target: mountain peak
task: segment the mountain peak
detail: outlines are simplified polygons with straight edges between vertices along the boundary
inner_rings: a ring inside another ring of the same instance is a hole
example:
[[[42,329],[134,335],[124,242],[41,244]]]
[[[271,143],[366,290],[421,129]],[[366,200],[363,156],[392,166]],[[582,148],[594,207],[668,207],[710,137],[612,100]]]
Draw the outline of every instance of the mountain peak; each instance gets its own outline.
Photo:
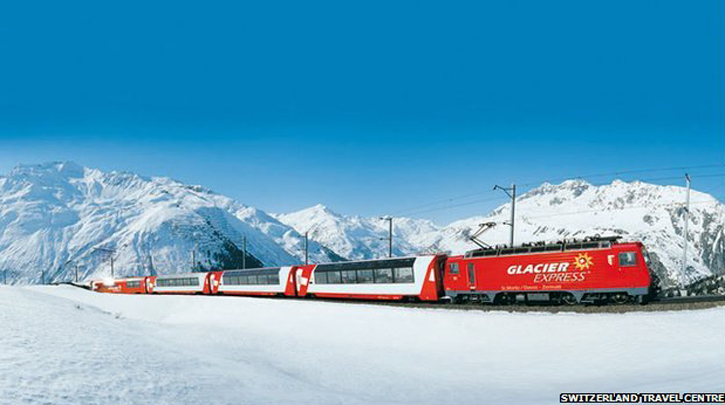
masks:
[[[10,173],[11,176],[23,175],[37,177],[51,175],[58,175],[64,177],[73,178],[84,177],[84,167],[72,161],[56,161],[54,162],[48,162],[40,164],[21,164],[16,166]]]

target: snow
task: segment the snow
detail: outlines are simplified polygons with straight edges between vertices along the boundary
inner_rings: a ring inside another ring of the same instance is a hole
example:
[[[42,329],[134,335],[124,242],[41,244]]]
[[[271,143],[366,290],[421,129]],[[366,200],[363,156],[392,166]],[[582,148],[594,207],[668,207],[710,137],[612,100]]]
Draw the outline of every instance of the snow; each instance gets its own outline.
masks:
[[[246,238],[247,252],[267,266],[296,265],[304,261],[304,233],[310,231],[309,260],[314,263],[335,261],[344,258],[357,260],[386,257],[388,253],[388,223],[378,217],[346,216],[320,205],[289,214],[270,214],[199,186],[187,185],[165,177],[147,177],[125,172],[105,172],[68,162],[21,166],[0,178],[0,271],[7,272],[7,280],[12,284],[38,283],[44,271],[47,281],[70,281],[75,276],[75,265],[80,265],[80,279],[102,278],[110,275],[108,255],[93,250],[98,247],[116,249],[115,272],[117,276],[179,273],[190,271],[192,250],[204,268],[240,267],[242,239]],[[722,274],[725,264],[725,206],[708,194],[693,191],[688,238],[688,264],[684,271],[682,263],[685,188],[619,181],[597,186],[578,179],[555,185],[546,183],[523,194],[517,199],[516,243],[600,235],[621,235],[625,239],[643,241],[653,255],[654,266],[665,287],[681,286],[711,275]],[[459,254],[476,247],[468,238],[482,222],[498,222],[498,226],[485,233],[481,238],[490,244],[508,243],[509,205],[503,204],[488,215],[468,218],[440,227],[425,219],[394,218],[393,255],[400,256],[445,252]]]
[[[310,238],[328,247],[342,256],[351,260],[360,260],[387,257],[389,253],[389,223],[377,217],[366,218],[358,216],[345,216],[334,211],[323,205],[319,204],[312,207],[288,214],[278,214],[272,215],[283,223],[292,227],[302,234],[308,231]],[[437,232],[440,228],[428,220],[395,217],[393,231],[394,244],[392,253],[396,256],[405,256],[419,253],[425,251],[425,243],[417,243],[417,238],[421,235],[426,235]]]
[[[115,271],[116,276],[178,273],[188,271],[192,266],[190,253],[196,249],[197,259],[205,268],[219,268],[224,260],[241,262],[242,237],[246,237],[247,252],[267,266],[290,265],[304,260],[303,237],[292,228],[283,224],[264,212],[198,186],[191,186],[163,177],[149,178],[126,172],[105,172],[68,162],[55,162],[39,165],[20,165],[0,181],[0,271],[8,271],[8,281],[15,284],[40,282],[43,270],[48,281],[69,281],[74,277],[75,265],[79,265],[81,279],[100,278],[110,275],[108,255],[93,250],[98,247],[115,249]],[[311,261],[331,261],[336,256],[313,241],[309,246]]]
[[[725,264],[725,206],[710,195],[693,190],[688,238],[688,268],[683,273],[682,264],[685,188],[615,180],[610,184],[596,186],[582,180],[569,180],[557,185],[546,183],[529,191],[517,198],[515,237],[516,243],[560,240],[564,238],[581,238],[598,234],[603,236],[620,235],[626,240],[642,241],[651,253],[656,271],[666,286],[684,285],[713,274],[722,274]],[[293,227],[302,233],[310,229],[312,238],[346,257],[357,259],[381,258],[387,255],[387,239],[388,234],[387,223],[376,218],[364,218],[338,214],[323,206],[319,205],[301,211],[276,216],[280,221]],[[495,222],[499,225],[482,234],[481,239],[492,245],[509,243],[510,228],[503,223],[510,220],[510,204],[500,206],[487,215],[465,218],[440,228],[427,220],[403,218],[394,218],[394,250],[396,255],[442,252],[460,254],[477,247],[469,239],[481,223]]]
[[[192,403],[251,404],[312,403],[326,404],[557,403],[559,392],[722,392],[725,388],[724,307],[694,311],[614,314],[518,313],[405,308],[329,302],[229,297],[124,295],[100,294],[71,287],[0,287],[0,376],[0,404],[31,402],[62,404],[91,403]]]

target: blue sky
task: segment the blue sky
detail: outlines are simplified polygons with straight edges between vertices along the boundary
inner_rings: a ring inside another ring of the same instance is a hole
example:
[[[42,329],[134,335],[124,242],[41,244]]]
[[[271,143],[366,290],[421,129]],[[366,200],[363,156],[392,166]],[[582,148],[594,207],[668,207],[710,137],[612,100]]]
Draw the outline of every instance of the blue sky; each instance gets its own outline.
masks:
[[[441,222],[482,213],[503,202],[501,193],[484,193],[496,183],[533,183],[551,179],[630,170],[722,164],[725,150],[724,11],[723,1],[691,1],[317,2],[120,2],[17,2],[0,7],[0,174],[18,164],[67,159],[105,170],[126,170],[148,175],[162,175],[202,185],[268,211],[285,212],[320,203],[346,214],[416,213],[421,204],[433,209],[416,215]],[[725,198],[725,177],[723,168],[693,168],[693,187]],[[591,178],[593,182],[609,181],[615,177],[653,179],[660,183],[681,184],[682,169]],[[428,206],[434,201],[481,191],[474,197]]]

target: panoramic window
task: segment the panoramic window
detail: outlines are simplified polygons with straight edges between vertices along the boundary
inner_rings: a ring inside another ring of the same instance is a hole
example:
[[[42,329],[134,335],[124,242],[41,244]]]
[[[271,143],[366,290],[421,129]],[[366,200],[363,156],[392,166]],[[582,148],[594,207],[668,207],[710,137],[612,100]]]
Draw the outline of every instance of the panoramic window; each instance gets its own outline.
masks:
[[[327,274],[329,274],[325,272],[321,272],[319,273],[315,273],[315,282],[318,284],[327,284]]]
[[[328,284],[337,284],[341,283],[341,276],[339,271],[334,271],[330,272],[327,272],[327,278]]]
[[[459,274],[459,267],[458,263],[451,263],[450,265],[449,274],[453,274],[455,275]]]
[[[347,271],[342,271],[342,283],[347,284],[352,284],[357,283],[356,273],[357,272],[353,270],[349,270]]]
[[[374,272],[375,283],[392,283],[393,281],[393,273],[391,268],[382,268],[378,269],[375,269]]]
[[[413,272],[413,268],[394,268],[394,277],[395,283],[410,283],[414,282]]]
[[[358,283],[373,283],[373,270],[358,270],[357,273]]]

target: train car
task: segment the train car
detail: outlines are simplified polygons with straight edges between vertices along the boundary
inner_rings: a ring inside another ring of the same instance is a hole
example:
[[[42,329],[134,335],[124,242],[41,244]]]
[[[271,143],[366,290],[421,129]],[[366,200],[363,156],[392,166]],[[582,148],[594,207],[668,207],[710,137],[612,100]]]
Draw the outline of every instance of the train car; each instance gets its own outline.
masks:
[[[296,292],[294,276],[296,269],[295,265],[294,266],[280,267],[248,269],[227,270],[220,272],[219,283],[213,290],[214,294],[235,295],[276,296],[296,296]]]
[[[644,302],[648,294],[651,280],[648,266],[649,258],[641,242],[619,243],[616,237],[566,241],[548,244],[542,243],[510,247],[483,249],[471,251],[462,256],[449,257],[445,265],[444,284],[446,296],[457,301],[474,300],[499,303],[552,301],[566,304],[604,302],[622,303],[634,300]]]
[[[146,277],[132,277],[132,278],[98,280],[91,281],[91,288],[93,291],[109,293],[134,294],[142,294],[146,292]]]
[[[295,280],[298,296],[309,296],[313,297],[382,300],[407,300],[438,301],[443,291],[441,273],[446,257],[442,255],[423,256],[333,263],[303,266],[297,268]]]
[[[211,294],[214,281],[214,272],[197,272],[195,273],[190,273],[158,276],[147,284],[147,293],[158,294]]]

